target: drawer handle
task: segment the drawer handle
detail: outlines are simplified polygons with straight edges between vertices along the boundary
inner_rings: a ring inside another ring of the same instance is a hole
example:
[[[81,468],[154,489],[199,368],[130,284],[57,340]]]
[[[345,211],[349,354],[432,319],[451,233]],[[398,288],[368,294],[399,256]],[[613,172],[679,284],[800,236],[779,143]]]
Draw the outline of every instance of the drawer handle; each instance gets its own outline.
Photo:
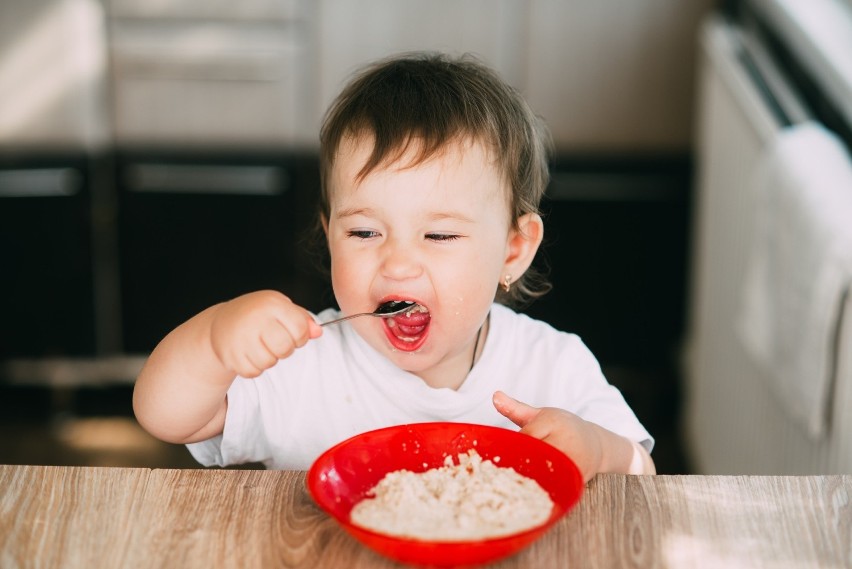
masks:
[[[188,164],[134,164],[129,167],[125,178],[130,191],[139,192],[253,195],[275,195],[283,193],[289,184],[289,178],[286,171],[279,167],[269,166],[204,165]]]
[[[0,170],[0,197],[61,197],[74,195],[80,191],[82,184],[82,176],[77,170],[70,168],[41,168],[39,169],[26,169]]]

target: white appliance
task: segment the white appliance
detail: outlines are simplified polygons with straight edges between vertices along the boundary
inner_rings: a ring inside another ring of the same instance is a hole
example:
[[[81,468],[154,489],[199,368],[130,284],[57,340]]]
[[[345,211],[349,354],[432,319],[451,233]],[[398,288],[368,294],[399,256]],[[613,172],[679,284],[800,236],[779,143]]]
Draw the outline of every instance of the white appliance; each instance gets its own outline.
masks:
[[[686,403],[683,415],[687,431],[686,443],[695,469],[701,473],[750,474],[799,474],[852,472],[852,295],[847,296],[838,318],[837,339],[832,356],[835,373],[826,405],[826,431],[816,438],[794,419],[771,388],[773,379],[748,354],[737,328],[743,305],[744,280],[750,269],[749,246],[760,211],[750,183],[764,150],[782,128],[805,121],[830,120],[840,136],[848,136],[852,118],[852,72],[849,67],[852,50],[852,6],[837,0],[806,2],[767,0],[746,3],[745,18],[735,21],[715,16],[706,21],[701,32],[699,103],[697,107],[697,172],[688,343],[684,362]],[[807,84],[794,80],[807,74]]]

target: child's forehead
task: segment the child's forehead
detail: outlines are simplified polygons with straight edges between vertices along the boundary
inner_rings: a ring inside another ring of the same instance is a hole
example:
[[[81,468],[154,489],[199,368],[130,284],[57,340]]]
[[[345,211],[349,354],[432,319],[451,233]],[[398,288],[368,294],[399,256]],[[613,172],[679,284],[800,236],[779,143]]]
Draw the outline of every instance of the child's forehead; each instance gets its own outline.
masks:
[[[421,141],[413,139],[405,146],[386,153],[386,157],[368,172],[364,172],[365,164],[369,164],[374,148],[374,141],[369,138],[343,138],[332,166],[330,181],[327,188],[331,210],[345,211],[354,208],[374,207],[363,205],[390,191],[396,196],[407,196],[405,205],[418,204],[419,212],[427,217],[436,211],[448,211],[454,208],[492,210],[483,207],[485,203],[502,203],[507,216],[511,217],[511,191],[510,186],[488,146],[471,138],[455,140],[425,153]],[[387,204],[382,196],[380,208]]]

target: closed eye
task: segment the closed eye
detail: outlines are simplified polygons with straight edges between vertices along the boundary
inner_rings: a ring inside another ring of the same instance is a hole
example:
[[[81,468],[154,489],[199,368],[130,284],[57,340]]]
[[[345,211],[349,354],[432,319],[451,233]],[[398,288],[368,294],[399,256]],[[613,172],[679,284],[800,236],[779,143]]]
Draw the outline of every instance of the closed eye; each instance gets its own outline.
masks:
[[[363,240],[369,239],[377,236],[380,234],[376,231],[370,230],[350,230],[346,232],[347,237],[352,237]]]
[[[434,233],[426,234],[426,239],[433,241],[440,242],[447,242],[456,240],[461,238],[461,235],[455,234]]]

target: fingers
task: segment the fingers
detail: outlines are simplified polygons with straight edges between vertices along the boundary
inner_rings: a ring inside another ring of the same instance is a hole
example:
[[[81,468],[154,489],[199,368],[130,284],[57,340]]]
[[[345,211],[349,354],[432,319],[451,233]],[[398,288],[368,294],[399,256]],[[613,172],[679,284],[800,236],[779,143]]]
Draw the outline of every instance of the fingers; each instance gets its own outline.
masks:
[[[529,405],[511,397],[500,391],[496,391],[493,397],[493,403],[498,411],[520,427],[520,432],[545,441],[550,441],[556,431],[558,433],[560,421],[564,420],[564,411],[552,408],[540,408]]]
[[[274,319],[265,324],[260,331],[260,337],[271,353],[279,359],[287,358],[297,348],[304,346],[312,337],[313,332],[312,327],[315,323],[308,313],[302,314],[287,314],[279,315]]]
[[[282,294],[269,291],[248,294],[221,305],[210,326],[210,340],[214,351],[224,367],[241,376],[250,378],[256,377],[280,360],[290,356],[294,350],[303,346],[310,340],[321,336],[322,330],[307,310],[295,304]]]
[[[323,332],[323,328],[315,321],[311,317],[309,325],[309,335],[310,339],[315,339],[321,336]]]
[[[533,407],[510,397],[501,391],[497,391],[494,395],[492,401],[497,411],[506,417],[518,426],[524,428],[540,413],[541,409]]]
[[[278,358],[263,347],[244,354],[244,362],[238,370],[239,375],[248,378],[253,378],[258,376],[266,369],[272,367]]]
[[[258,332],[257,341],[248,346],[246,355],[251,364],[256,368],[256,373],[246,377],[254,377],[276,364],[278,360],[287,358],[298,348],[302,347],[311,339],[315,337],[317,325],[309,313],[294,305],[285,312],[277,314],[262,324]]]

